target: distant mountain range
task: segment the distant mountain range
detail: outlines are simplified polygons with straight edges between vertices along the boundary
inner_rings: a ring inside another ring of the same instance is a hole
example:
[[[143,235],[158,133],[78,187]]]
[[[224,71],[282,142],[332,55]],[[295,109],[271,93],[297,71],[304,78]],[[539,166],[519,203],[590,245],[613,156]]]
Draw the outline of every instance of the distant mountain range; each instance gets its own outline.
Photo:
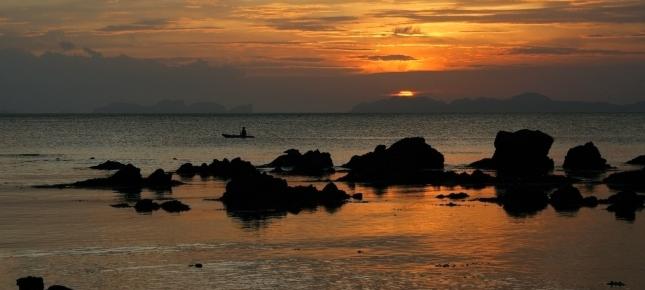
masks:
[[[179,114],[204,114],[208,113],[229,114],[246,114],[253,113],[253,109],[252,105],[242,105],[228,108],[220,104],[209,102],[200,102],[189,104],[187,105],[184,101],[178,100],[165,100],[148,106],[130,103],[113,103],[93,109],[93,113],[109,113],[132,114],[154,114],[158,113]]]
[[[559,101],[551,99],[543,95],[536,93],[525,93],[506,99],[483,98],[467,99],[460,99],[450,102],[445,102],[426,97],[395,97],[369,102],[362,103],[353,107],[351,113],[423,113],[446,112],[645,112],[645,101],[626,105],[622,105],[603,102]]]

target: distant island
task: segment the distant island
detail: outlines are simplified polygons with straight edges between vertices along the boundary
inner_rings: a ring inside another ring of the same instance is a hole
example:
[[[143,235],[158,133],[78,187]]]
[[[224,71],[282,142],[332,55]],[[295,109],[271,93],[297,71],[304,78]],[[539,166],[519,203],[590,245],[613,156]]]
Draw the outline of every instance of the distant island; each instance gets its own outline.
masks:
[[[449,112],[562,112],[645,112],[645,101],[632,104],[622,105],[603,102],[559,101],[550,99],[549,97],[536,93],[525,93],[506,99],[484,98],[464,99],[460,99],[449,102],[445,102],[422,96],[418,97],[394,97],[358,104],[351,109],[350,113],[426,113]]]
[[[93,113],[108,113],[131,114],[216,114],[248,114],[253,113],[253,108],[251,104],[236,106],[229,108],[220,104],[211,102],[199,102],[188,104],[180,100],[164,100],[152,105],[143,105],[121,102],[111,103],[107,105],[93,109]]]

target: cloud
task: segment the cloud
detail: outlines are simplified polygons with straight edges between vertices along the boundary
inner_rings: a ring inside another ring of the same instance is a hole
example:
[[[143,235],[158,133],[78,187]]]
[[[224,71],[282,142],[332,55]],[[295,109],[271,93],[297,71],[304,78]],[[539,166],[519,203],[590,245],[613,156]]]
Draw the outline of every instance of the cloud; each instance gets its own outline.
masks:
[[[574,55],[578,54],[595,55],[630,55],[645,54],[645,52],[633,51],[610,50],[596,49],[586,49],[570,47],[553,47],[531,46],[527,46],[523,47],[517,47],[507,50],[508,54],[538,55]]]
[[[98,29],[99,32],[112,33],[126,33],[149,32],[165,32],[172,31],[195,30],[203,30],[222,29],[221,27],[210,25],[206,25],[200,22],[208,22],[208,20],[198,21],[194,19],[179,19],[175,20],[165,19],[150,19],[137,21],[131,23],[123,24],[108,25]]]
[[[411,56],[399,54],[394,54],[392,55],[377,55],[365,56],[365,60],[366,59],[373,61],[412,61],[417,60],[417,59]]]
[[[398,36],[402,36],[419,35],[422,33],[420,27],[414,26],[398,26],[394,28],[393,33],[394,35]]]
[[[645,4],[641,1],[629,1],[616,3],[597,1],[581,5],[574,2],[556,1],[552,2],[545,2],[543,7],[535,8],[521,8],[511,9],[470,7],[414,10],[410,9],[385,9],[370,14],[374,17],[404,18],[418,22],[430,23],[435,22],[460,22],[483,23],[506,23],[529,24],[564,23],[642,23],[645,18]],[[498,5],[504,3],[499,1]]]
[[[340,30],[339,26],[350,22],[358,20],[358,18],[353,16],[325,16],[323,17],[310,17],[288,18],[283,18],[267,19],[263,21],[267,26],[279,30],[288,30],[311,31],[335,31]]]

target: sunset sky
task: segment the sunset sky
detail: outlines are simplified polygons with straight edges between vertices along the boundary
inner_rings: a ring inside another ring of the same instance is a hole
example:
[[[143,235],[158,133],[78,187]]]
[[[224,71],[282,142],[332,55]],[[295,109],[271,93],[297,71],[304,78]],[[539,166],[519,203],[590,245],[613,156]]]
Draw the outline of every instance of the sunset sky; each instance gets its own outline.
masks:
[[[111,57],[123,55],[138,59],[153,59],[172,66],[185,64],[200,59],[215,67],[234,67],[248,77],[287,75],[296,76],[313,76],[370,75],[376,73],[401,73],[421,71],[466,71],[492,69],[514,69],[528,67],[564,67],[571,69],[597,66],[643,65],[645,58],[645,2],[626,0],[578,0],[546,1],[542,0],[408,1],[355,1],[349,0],[289,1],[233,0],[136,0],[2,0],[0,4],[0,48],[15,48],[39,55],[46,52],[55,52],[71,56],[96,56]],[[410,87],[406,84],[384,87],[381,96],[400,90],[422,91],[441,97],[482,96],[495,91],[454,91],[444,85]],[[643,97],[643,91],[632,91],[625,97],[618,91],[588,98],[609,101],[612,97],[632,101]],[[587,89],[577,93],[551,92],[557,97],[573,99],[585,98],[582,92],[598,90]],[[545,89],[526,87],[549,93],[549,85]],[[515,92],[520,93],[525,88],[516,88]]]

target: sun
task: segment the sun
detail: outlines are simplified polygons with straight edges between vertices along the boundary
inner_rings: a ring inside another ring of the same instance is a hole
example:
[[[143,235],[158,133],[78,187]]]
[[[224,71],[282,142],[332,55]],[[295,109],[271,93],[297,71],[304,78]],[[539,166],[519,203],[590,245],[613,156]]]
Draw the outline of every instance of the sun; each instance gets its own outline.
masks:
[[[393,94],[394,96],[401,97],[413,97],[415,96],[415,92],[410,90],[402,90]]]

